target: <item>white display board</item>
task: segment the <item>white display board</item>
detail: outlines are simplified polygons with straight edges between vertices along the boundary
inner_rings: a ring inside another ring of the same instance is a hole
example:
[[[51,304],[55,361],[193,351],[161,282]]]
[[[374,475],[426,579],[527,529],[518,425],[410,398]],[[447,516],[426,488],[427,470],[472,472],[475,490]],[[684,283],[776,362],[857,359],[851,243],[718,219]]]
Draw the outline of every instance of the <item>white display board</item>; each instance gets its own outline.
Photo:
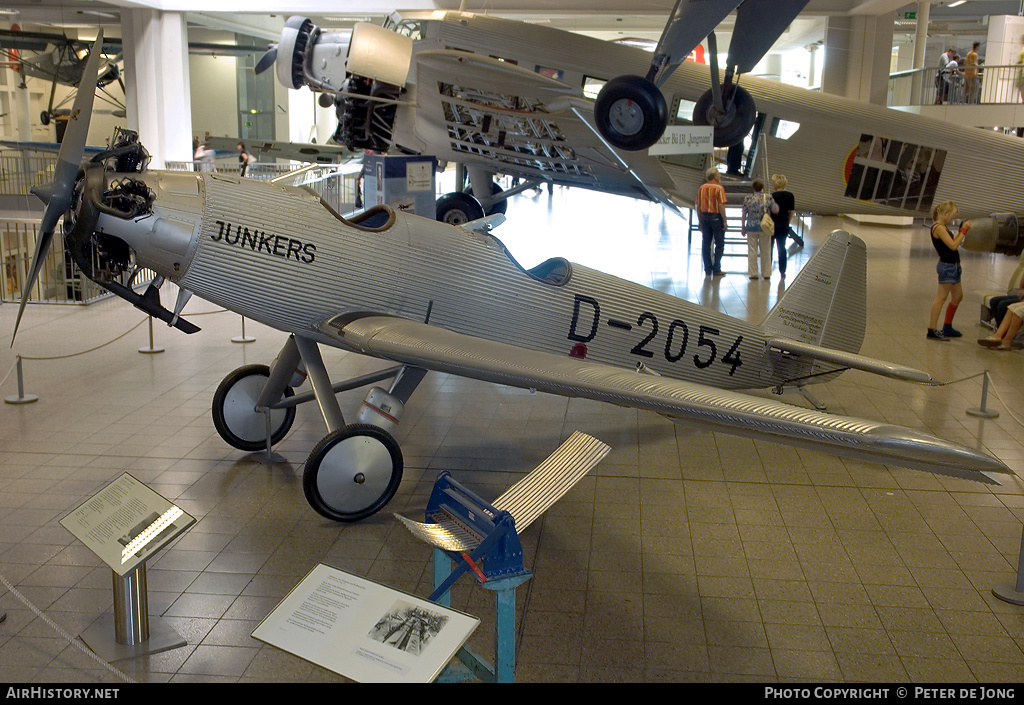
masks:
[[[434,680],[480,624],[477,618],[321,564],[311,571],[254,630],[253,637],[350,679],[361,682],[429,682]]]
[[[195,519],[126,472],[59,522],[63,526],[107,564],[118,575],[123,576],[132,571],[194,523]]]

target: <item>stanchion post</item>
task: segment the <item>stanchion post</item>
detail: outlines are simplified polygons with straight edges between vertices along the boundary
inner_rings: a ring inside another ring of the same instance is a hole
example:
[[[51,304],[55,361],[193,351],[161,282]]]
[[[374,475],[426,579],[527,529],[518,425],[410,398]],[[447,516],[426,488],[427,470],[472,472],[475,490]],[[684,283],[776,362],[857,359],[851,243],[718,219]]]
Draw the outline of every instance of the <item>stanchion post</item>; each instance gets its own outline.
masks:
[[[241,335],[231,338],[231,341],[237,343],[246,343],[253,342],[256,338],[249,336],[247,336],[245,332],[245,318],[243,315],[241,318]]]
[[[1016,581],[1015,583],[1003,583],[995,586],[992,590],[993,594],[1000,599],[1006,602],[1019,605],[1024,605],[1024,532],[1022,534],[1021,548],[1019,554]]]
[[[149,348],[139,348],[138,352],[145,354],[151,354],[164,352],[164,347],[155,347],[154,344],[153,319],[151,315],[148,320],[149,334]]]
[[[1000,413],[986,409],[989,383],[989,372],[986,370],[983,377],[981,404],[979,408],[970,408],[965,412],[969,415],[982,418],[997,418]]]
[[[38,396],[24,393],[24,385],[22,363],[22,356],[16,355],[16,372],[18,392],[17,396],[9,396],[5,398],[5,402],[9,404],[26,404],[34,402],[38,400]]]

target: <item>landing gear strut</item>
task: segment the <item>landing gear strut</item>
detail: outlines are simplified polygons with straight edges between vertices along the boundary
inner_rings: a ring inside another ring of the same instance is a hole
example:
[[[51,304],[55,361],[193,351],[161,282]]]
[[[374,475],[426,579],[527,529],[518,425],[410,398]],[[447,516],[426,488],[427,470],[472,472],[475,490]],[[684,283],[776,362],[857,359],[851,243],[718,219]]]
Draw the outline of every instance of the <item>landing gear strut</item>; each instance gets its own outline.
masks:
[[[376,513],[393,498],[401,482],[404,464],[400,446],[392,434],[399,422],[404,405],[425,374],[425,370],[404,366],[394,367],[337,384],[331,384],[317,344],[311,340],[291,335],[272,367],[264,365],[250,365],[235,370],[224,379],[215,393],[212,410],[215,428],[225,441],[239,450],[254,452],[280,442],[292,427],[298,404],[316,400],[329,432],[312,450],[306,461],[303,477],[304,494],[312,508],[324,517],[341,522],[357,521]],[[336,397],[336,393],[388,380],[392,380],[389,391],[374,386],[364,400],[356,424],[346,424]],[[307,372],[313,391],[296,396],[292,385],[301,383]]]

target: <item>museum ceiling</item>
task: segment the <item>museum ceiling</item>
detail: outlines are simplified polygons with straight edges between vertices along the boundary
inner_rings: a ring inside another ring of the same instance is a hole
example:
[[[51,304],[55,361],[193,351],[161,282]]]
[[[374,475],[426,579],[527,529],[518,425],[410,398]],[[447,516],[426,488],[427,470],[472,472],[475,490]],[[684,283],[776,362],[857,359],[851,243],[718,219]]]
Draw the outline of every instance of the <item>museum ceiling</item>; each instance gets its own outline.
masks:
[[[65,28],[69,34],[102,24],[117,25],[124,9],[155,9],[186,12],[191,26],[249,35],[268,42],[278,39],[280,28],[290,14],[309,15],[319,27],[344,28],[361,19],[376,22],[399,7],[388,0],[347,0],[343,5],[335,0],[254,0],[221,2],[218,7],[237,5],[245,9],[208,12],[209,3],[198,0],[103,1],[91,0],[16,0],[0,3],[0,17],[28,28],[50,30]],[[465,9],[591,34],[608,39],[657,39],[674,0],[641,0],[632,4],[633,12],[623,15],[620,0],[466,0]],[[914,33],[914,20],[904,20],[903,12],[917,10],[917,4],[897,0],[812,0],[776,46],[776,50],[804,46],[822,41],[828,16],[873,15],[896,11],[896,38],[911,39]],[[931,3],[931,34],[948,36],[984,34],[983,18],[988,15],[1017,14],[1022,7],[1019,1],[971,0],[953,8],[949,2]],[[459,9],[461,0],[405,0],[400,9]],[[731,23],[728,19],[720,29],[720,46],[726,45]]]

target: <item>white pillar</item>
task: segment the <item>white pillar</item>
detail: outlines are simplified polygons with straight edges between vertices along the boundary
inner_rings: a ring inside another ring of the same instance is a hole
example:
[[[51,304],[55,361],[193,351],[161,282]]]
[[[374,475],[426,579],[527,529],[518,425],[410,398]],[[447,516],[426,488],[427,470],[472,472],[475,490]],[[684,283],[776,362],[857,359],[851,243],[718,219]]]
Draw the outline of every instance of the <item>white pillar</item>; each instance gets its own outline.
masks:
[[[187,27],[183,13],[141,9],[125,10],[121,12],[126,88],[127,126],[139,132],[141,142],[153,157],[152,168],[163,169],[166,161],[191,161],[193,157],[189,74],[188,68]]]
[[[917,7],[917,23],[915,36],[913,68],[920,69],[925,67],[927,44],[927,34],[930,17],[930,2],[918,2]],[[931,80],[931,76],[921,70],[912,75],[912,104],[922,103],[922,94],[925,79]]]
[[[877,105],[885,106],[891,57],[894,14],[888,13],[878,16],[829,17],[826,32],[826,61],[823,73],[822,91]]]

